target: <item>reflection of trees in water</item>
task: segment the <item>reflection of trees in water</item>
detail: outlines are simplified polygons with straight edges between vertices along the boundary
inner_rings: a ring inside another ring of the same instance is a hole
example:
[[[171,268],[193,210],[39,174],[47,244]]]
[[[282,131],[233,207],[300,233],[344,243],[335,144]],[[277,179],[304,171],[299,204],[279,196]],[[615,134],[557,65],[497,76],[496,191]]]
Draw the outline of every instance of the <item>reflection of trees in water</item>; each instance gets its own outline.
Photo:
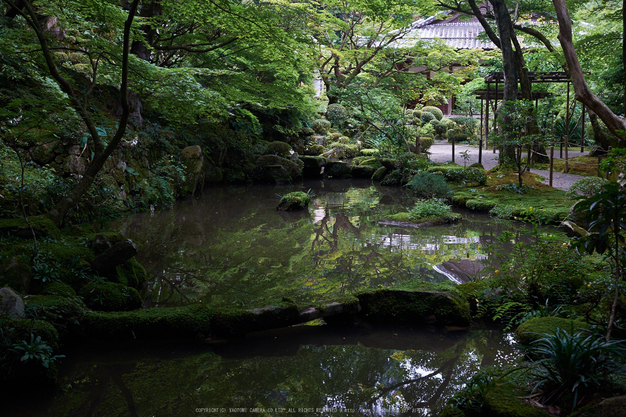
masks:
[[[315,347],[315,335],[281,354],[292,343],[278,341],[272,336],[260,342],[268,355],[260,354],[258,346],[248,340],[233,342],[211,352],[211,347],[182,354],[166,350],[146,354],[144,350],[125,353],[122,359],[118,354],[98,354],[97,364],[88,362],[74,365],[73,370],[62,383],[73,388],[63,392],[55,402],[45,405],[45,414],[53,416],[79,415],[92,416],[125,415],[159,415],[182,416],[192,415],[197,407],[217,407],[307,408],[340,407],[358,410],[354,415],[398,415],[427,416],[437,412],[455,392],[462,388],[471,376],[486,365],[503,365],[512,362],[516,356],[508,339],[498,332],[479,331],[469,333],[465,337],[434,333],[411,333],[406,328],[399,341],[401,346],[414,345],[415,351],[363,346],[355,340],[371,340],[359,332],[337,332],[333,339],[324,339],[328,345]],[[394,333],[381,331],[375,335],[387,346],[393,345]],[[340,334],[349,335],[350,344],[340,344],[342,339]],[[315,412],[306,415],[325,415]],[[233,350],[246,353],[232,354]]]
[[[453,226],[422,230],[397,230],[378,226],[377,221],[386,213],[398,211],[404,198],[402,192],[394,197],[397,205],[393,206],[378,203],[383,192],[374,187],[350,188],[348,183],[335,187],[334,183],[319,190],[315,202],[316,223],[312,223],[310,213],[293,216],[275,212],[276,189],[243,188],[210,190],[202,201],[192,200],[179,205],[175,210],[154,214],[142,214],[123,226],[125,233],[140,244],[140,261],[146,267],[150,280],[144,295],[161,305],[175,305],[199,301],[225,304],[248,305],[266,298],[287,296],[303,302],[367,288],[387,287],[413,279],[421,279],[434,282],[444,282],[448,279],[433,271],[431,267],[451,258],[474,258],[478,253],[477,247],[481,246],[480,254],[492,257],[495,246],[506,250],[511,243],[500,243],[496,238],[512,224],[468,213],[473,220]],[[525,228],[514,229],[514,240],[523,239]]]

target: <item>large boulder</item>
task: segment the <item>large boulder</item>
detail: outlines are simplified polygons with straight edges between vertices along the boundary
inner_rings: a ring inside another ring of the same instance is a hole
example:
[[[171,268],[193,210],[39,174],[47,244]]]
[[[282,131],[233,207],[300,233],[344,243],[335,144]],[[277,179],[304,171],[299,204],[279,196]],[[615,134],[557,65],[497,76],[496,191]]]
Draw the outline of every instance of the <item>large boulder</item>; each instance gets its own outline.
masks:
[[[337,178],[346,178],[351,177],[352,169],[349,163],[347,162],[332,161],[328,161],[325,168],[325,174],[330,177]]]
[[[30,149],[30,155],[33,161],[38,164],[43,166],[55,160],[56,155],[62,151],[60,145],[60,141],[52,141],[39,144]]]
[[[116,277],[116,268],[132,258],[138,253],[137,245],[129,239],[125,240],[117,243],[96,256],[94,260],[91,263],[92,269],[101,276],[108,277]]]
[[[279,184],[284,183],[288,183],[298,179],[302,178],[302,171],[304,164],[302,161],[298,160],[295,161],[275,155],[264,155],[259,158],[253,171],[253,176],[256,181],[266,183],[275,183]]]
[[[13,290],[7,287],[3,287],[5,288],[0,288],[0,316],[7,315],[12,318],[25,318],[25,311],[24,313],[25,306],[20,296],[16,294]]]
[[[181,152],[180,159],[184,164],[186,168],[185,173],[185,181],[180,186],[180,192],[182,196],[188,196],[193,194],[197,188],[202,186],[203,160],[202,150],[199,145],[185,147]]]

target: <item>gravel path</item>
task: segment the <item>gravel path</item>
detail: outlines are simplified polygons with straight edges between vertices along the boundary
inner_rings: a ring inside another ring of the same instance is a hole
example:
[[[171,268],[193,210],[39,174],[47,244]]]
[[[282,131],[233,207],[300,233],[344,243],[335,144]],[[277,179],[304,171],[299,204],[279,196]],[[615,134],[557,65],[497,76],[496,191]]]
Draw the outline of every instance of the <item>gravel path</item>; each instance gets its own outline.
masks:
[[[435,162],[447,162],[452,160],[452,145],[446,141],[436,141],[429,150],[430,154],[430,159]],[[571,185],[576,181],[584,177],[580,175],[569,174],[553,171],[553,187],[562,190],[568,190]],[[455,144],[455,162],[461,166],[464,162],[460,154],[467,150],[470,157],[467,163],[469,165],[478,162],[479,155],[479,151],[478,147],[462,144]],[[486,170],[493,169],[498,163],[498,151],[494,153],[492,149],[483,149],[482,154],[482,164]],[[542,176],[545,184],[549,183],[549,170],[531,169],[529,172]],[[586,154],[588,152],[568,151],[570,158]]]

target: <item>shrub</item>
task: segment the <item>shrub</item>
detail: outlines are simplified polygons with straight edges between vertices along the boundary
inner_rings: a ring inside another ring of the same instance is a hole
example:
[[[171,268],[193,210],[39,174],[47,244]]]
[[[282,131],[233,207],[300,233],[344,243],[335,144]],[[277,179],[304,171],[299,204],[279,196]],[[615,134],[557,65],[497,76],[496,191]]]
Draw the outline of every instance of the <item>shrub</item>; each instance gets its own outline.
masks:
[[[433,144],[434,143],[434,139],[432,137],[424,136],[425,137],[420,137],[420,141],[421,151],[424,152],[428,150]]]
[[[435,167],[428,168],[428,172],[441,172],[449,182],[461,182],[466,185],[473,184],[483,185],[487,183],[488,178],[484,170],[477,168],[473,168],[471,167],[465,168],[453,166],[439,166]]]
[[[415,109],[412,114],[415,119],[421,119],[422,111],[421,109]]]
[[[452,197],[452,191],[447,182],[442,176],[427,172],[420,172],[412,177],[412,179],[407,183],[406,187],[410,190],[417,196],[421,198],[437,198],[447,200]]]
[[[436,116],[435,115],[431,113],[426,111],[422,111],[421,117],[420,117],[422,124],[426,124],[433,120],[436,120]]]
[[[326,134],[330,128],[331,124],[328,120],[324,119],[316,119],[311,123],[311,127],[315,132],[316,133],[322,135]]]
[[[626,356],[626,348],[621,341],[608,341],[601,334],[592,334],[582,331],[576,333],[557,328],[556,334],[544,334],[542,338],[525,347],[527,354],[531,357],[541,358],[529,364],[536,369],[536,381],[535,390],[541,387],[545,403],[553,403],[565,394],[571,392],[573,396],[572,408],[576,408],[579,396],[594,393],[610,386],[610,376],[618,374],[625,368],[615,359]]]
[[[603,185],[607,183],[607,180],[599,177],[585,177],[574,182],[571,186],[567,194],[569,198],[573,199],[577,199],[581,197],[590,197],[598,193],[602,190]]]
[[[423,200],[418,201],[409,211],[409,219],[413,221],[426,221],[430,219],[435,219],[454,220],[459,216],[455,213],[452,213],[451,206],[445,203],[442,199],[434,198],[435,199]]]
[[[448,130],[447,125],[446,123],[440,122],[435,119],[436,120],[431,120],[430,123],[434,128],[434,133],[438,139],[443,138]]]
[[[422,114],[425,112],[429,112],[435,116],[437,120],[442,120],[443,118],[443,113],[439,108],[432,106],[426,106],[422,108]]]
[[[347,119],[348,115],[347,111],[343,105],[339,104],[329,104],[327,108],[326,114],[326,118],[334,125],[341,125]]]

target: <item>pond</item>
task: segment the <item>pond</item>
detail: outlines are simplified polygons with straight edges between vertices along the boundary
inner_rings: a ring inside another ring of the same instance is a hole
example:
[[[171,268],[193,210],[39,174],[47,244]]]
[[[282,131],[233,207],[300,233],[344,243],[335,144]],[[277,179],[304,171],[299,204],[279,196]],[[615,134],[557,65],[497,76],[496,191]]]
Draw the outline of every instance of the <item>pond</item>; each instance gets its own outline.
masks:
[[[305,183],[301,185],[207,188],[198,198],[178,203],[175,209],[162,212],[142,213],[124,219],[118,225],[119,231],[140,244],[139,260],[146,267],[150,281],[145,289],[146,306],[169,306],[200,302],[220,306],[257,307],[286,296],[301,305],[371,288],[389,287],[415,280],[455,284],[463,281],[441,265],[448,261],[465,261],[486,263],[500,234],[507,230],[516,239],[523,239],[528,230],[524,225],[496,220],[485,214],[464,212],[466,219],[459,224],[430,227],[419,229],[383,226],[377,223],[388,215],[408,210],[414,203],[414,198],[398,187],[382,187],[365,180],[332,180]],[[276,208],[281,195],[292,191],[308,191],[315,195],[307,212],[278,212]]]
[[[129,349],[67,352],[69,359],[62,366],[62,391],[52,400],[28,402],[18,409],[5,409],[9,416],[83,416],[87,417],[138,416],[359,416],[436,416],[453,394],[464,386],[475,372],[488,365],[506,365],[519,356],[510,337],[497,331],[445,332],[424,328],[384,326],[378,328],[362,324],[348,327],[302,326],[255,334],[220,344],[192,348],[174,345],[155,347],[151,346]]]
[[[7,410],[10,416],[227,416],[238,415],[273,416],[286,415],[309,416],[435,416],[476,371],[486,366],[509,364],[519,356],[511,335],[490,329],[453,332],[431,327],[401,326],[373,326],[363,322],[348,326],[331,326],[318,323],[252,334],[233,340],[216,340],[197,346],[170,344],[81,348],[68,352],[60,367],[62,390],[52,399],[28,402],[18,409]],[[120,231],[141,245],[138,258],[147,269],[150,280],[144,290],[147,306],[173,306],[199,302],[221,306],[257,307],[281,297],[288,297],[302,305],[370,288],[389,287],[416,280],[455,284],[463,280],[441,267],[449,261],[490,263],[495,246],[505,250],[515,240],[526,239],[528,228],[521,224],[496,220],[486,215],[463,211],[465,219],[458,224],[417,229],[382,226],[378,223],[385,216],[409,209],[415,200],[401,188],[380,187],[370,181],[336,180],[299,185],[209,188],[192,200],[182,201],[172,210],[129,216],[116,224]],[[279,195],[300,189],[316,194],[307,212],[285,213],[276,211]]]

